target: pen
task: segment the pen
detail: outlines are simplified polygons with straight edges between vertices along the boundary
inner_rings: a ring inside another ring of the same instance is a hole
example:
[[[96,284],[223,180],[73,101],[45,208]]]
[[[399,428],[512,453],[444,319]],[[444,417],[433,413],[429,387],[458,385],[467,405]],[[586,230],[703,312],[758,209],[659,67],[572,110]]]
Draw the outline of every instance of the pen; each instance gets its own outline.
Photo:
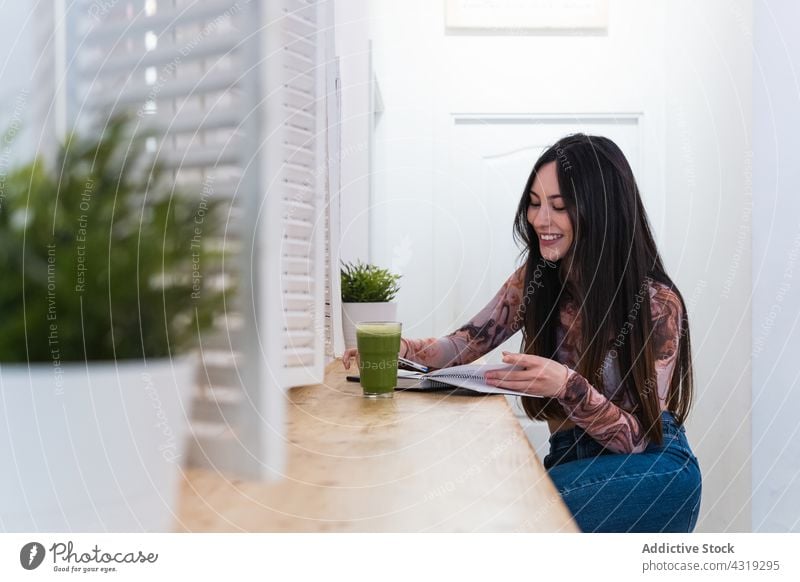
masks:
[[[406,367],[419,372],[425,373],[429,372],[429,368],[423,365],[412,361],[402,357],[398,357],[398,363]]]

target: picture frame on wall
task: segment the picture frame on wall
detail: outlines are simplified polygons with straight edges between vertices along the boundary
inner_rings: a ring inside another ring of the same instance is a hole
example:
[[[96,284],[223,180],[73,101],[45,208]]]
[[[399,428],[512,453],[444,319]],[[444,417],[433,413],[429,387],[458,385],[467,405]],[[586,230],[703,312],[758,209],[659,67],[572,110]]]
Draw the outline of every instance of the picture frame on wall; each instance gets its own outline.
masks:
[[[552,33],[603,34],[607,32],[609,15],[609,0],[445,0],[445,25],[448,33],[463,34],[483,34],[487,33],[506,34],[545,34]]]

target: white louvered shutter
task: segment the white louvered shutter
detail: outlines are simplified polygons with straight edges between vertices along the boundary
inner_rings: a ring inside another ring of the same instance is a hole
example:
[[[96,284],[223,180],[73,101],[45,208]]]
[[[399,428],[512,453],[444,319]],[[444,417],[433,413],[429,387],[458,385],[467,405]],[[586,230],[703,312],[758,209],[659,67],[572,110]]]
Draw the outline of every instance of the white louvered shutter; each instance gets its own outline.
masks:
[[[135,112],[142,127],[155,130],[147,149],[172,172],[177,186],[184,190],[227,200],[230,212],[224,240],[225,260],[217,275],[217,284],[235,277],[240,291],[215,333],[203,337],[204,366],[199,378],[193,425],[195,440],[190,461],[250,477],[279,476],[283,469],[285,388],[323,381],[324,360],[324,251],[325,149],[326,143],[324,73],[327,22],[332,22],[332,3],[297,0],[123,0],[105,3],[83,2],[77,24],[80,109],[73,114],[80,119],[95,118],[124,110]]]
[[[265,146],[260,160],[265,179],[264,216],[259,241],[265,267],[260,273],[260,281],[266,303],[260,313],[260,329],[267,329],[280,321],[281,334],[264,334],[266,374],[274,375],[282,386],[291,386],[314,383],[323,380],[324,330],[323,324],[325,263],[324,248],[325,227],[324,210],[326,175],[325,88],[325,41],[319,30],[325,7],[296,0],[282,3],[265,3],[267,28],[264,36],[266,61],[264,77],[270,87],[266,94],[264,124]],[[276,242],[276,233],[282,234]]]

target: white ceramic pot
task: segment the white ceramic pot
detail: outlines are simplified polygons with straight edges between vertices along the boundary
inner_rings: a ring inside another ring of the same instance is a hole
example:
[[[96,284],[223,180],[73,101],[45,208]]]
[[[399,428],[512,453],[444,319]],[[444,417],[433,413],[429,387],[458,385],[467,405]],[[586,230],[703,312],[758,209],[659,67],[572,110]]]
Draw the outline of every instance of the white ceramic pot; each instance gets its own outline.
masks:
[[[171,531],[174,526],[181,464],[184,459],[194,376],[194,358],[185,357],[173,360],[164,359],[82,363],[19,365],[0,364],[0,418],[3,424],[0,440],[0,464],[5,470],[0,483],[0,529],[10,532],[110,532]]]
[[[391,302],[377,302],[373,303],[343,303],[343,329],[346,347],[349,348],[357,346],[356,337],[355,324],[361,321],[397,321],[397,303]]]

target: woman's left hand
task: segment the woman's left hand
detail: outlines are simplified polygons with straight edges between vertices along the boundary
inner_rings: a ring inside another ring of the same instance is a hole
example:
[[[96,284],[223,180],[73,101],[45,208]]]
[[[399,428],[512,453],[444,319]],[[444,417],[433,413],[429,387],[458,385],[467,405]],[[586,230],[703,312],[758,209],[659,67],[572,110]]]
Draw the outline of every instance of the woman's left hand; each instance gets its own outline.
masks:
[[[561,396],[571,373],[565,365],[553,360],[534,355],[503,352],[503,363],[512,364],[525,369],[513,371],[490,371],[485,374],[486,381],[490,385],[524,392],[533,396],[550,397],[557,397]]]

